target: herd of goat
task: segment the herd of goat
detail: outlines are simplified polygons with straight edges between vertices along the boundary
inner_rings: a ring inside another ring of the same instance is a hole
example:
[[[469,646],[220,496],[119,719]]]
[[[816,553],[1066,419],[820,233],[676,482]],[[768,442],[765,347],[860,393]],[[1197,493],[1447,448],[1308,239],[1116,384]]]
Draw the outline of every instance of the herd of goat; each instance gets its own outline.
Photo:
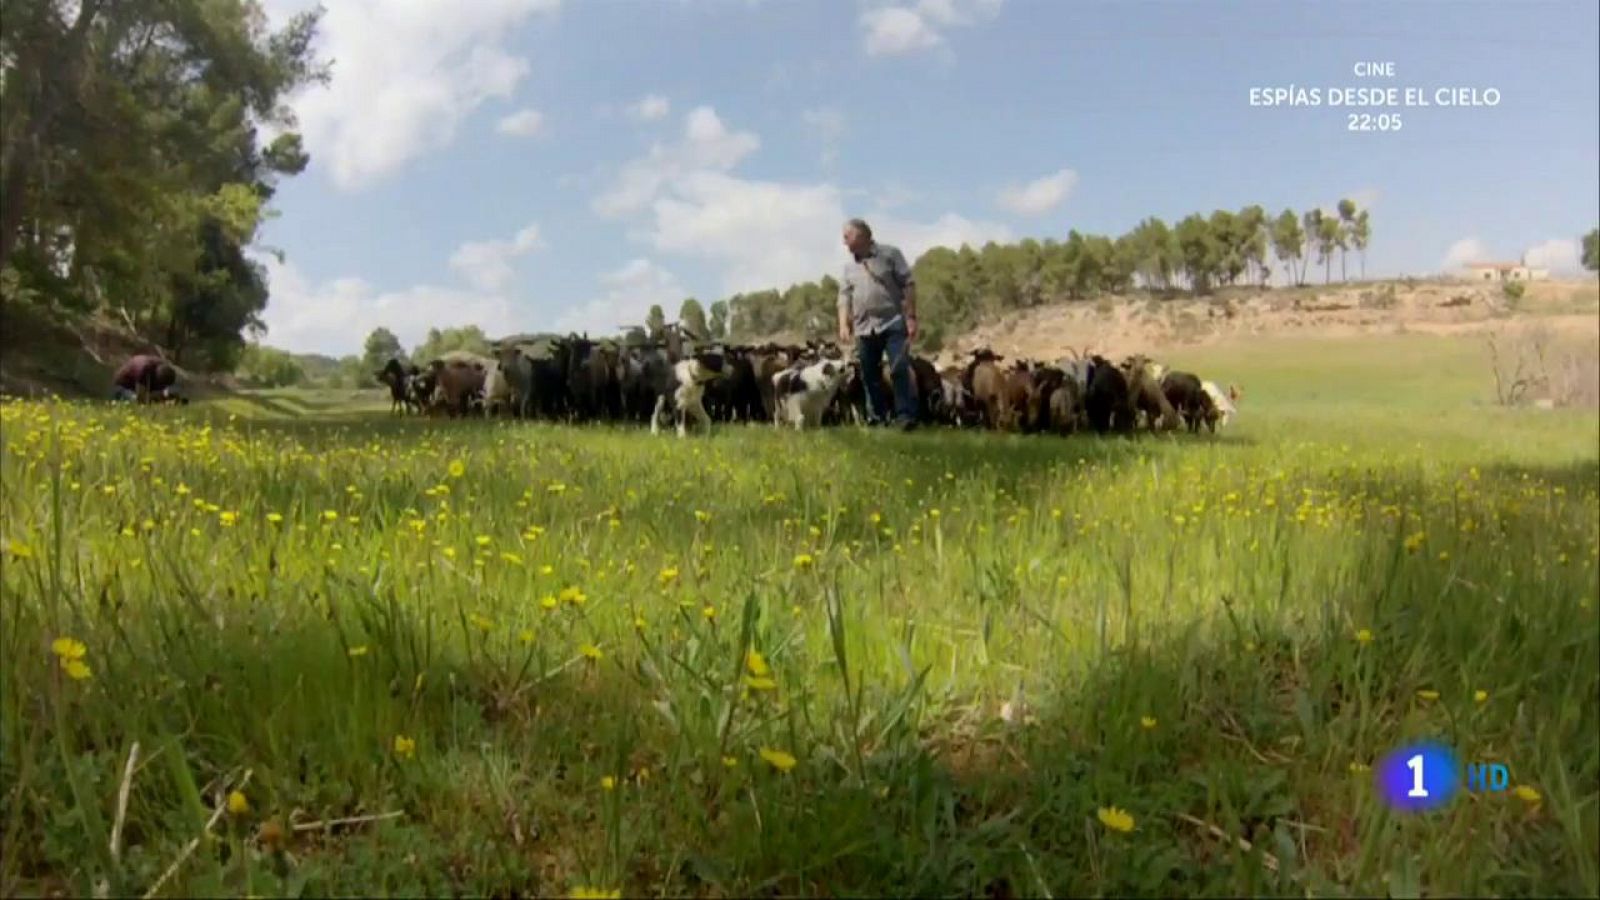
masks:
[[[632,421],[650,425],[653,433],[670,420],[682,436],[690,423],[708,427],[712,421],[758,421],[803,428],[866,420],[866,393],[859,366],[835,345],[812,342],[804,346],[703,344],[672,328],[663,342],[632,344],[573,335],[551,341],[546,354],[533,355],[513,340],[497,343],[490,356],[454,351],[419,367],[393,359],[375,376],[390,389],[393,411],[456,416],[479,414],[570,421]],[[1114,363],[1099,354],[1076,352],[1053,363],[1006,359],[985,349],[972,352],[966,364],[937,369],[930,360],[913,355],[909,365],[920,421],[1013,432],[1132,433],[1137,429],[1211,431],[1231,421],[1240,393],[1231,385],[1225,390],[1190,373],[1172,370],[1141,354]],[[892,398],[887,361],[881,374],[884,398]]]

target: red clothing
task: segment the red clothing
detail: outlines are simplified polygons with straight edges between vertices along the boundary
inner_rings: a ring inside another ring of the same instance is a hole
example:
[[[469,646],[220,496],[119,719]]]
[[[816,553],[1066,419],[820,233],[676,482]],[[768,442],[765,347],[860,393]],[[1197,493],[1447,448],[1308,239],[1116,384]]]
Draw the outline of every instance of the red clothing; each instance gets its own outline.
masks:
[[[141,354],[129,358],[116,372],[113,379],[115,385],[130,391],[136,391],[141,384],[151,391],[163,389],[172,385],[176,379],[176,372],[170,365],[156,356]]]

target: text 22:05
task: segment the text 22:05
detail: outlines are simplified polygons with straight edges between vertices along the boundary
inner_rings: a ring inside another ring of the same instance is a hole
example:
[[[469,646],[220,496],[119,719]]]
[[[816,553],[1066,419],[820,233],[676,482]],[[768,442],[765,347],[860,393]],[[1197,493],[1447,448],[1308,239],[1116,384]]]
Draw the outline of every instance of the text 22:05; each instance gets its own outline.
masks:
[[[1401,117],[1398,113],[1390,114],[1350,113],[1347,117],[1347,130],[1354,131],[1400,131],[1402,126]]]

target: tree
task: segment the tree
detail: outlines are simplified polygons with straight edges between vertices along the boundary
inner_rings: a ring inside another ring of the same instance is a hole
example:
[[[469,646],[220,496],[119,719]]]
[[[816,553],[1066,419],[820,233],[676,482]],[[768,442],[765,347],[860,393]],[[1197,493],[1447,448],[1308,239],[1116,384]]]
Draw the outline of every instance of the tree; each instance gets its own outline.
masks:
[[[451,352],[466,352],[484,356],[489,355],[489,341],[477,325],[464,326],[466,327],[440,329],[434,328],[430,329],[423,343],[414,350],[411,356],[412,361],[420,365],[425,365],[430,361]]]
[[[306,373],[301,363],[288,352],[251,342],[241,351],[236,370],[236,374],[247,383],[259,387],[273,388],[293,386],[306,380]]]
[[[382,369],[390,359],[395,359],[403,364],[407,364],[407,358],[399,339],[385,327],[377,327],[365,339],[362,359],[364,368],[369,379]]]
[[[1346,198],[1339,201],[1337,208],[1340,226],[1338,242],[1341,264],[1341,281],[1347,281],[1346,260],[1346,252],[1351,243],[1354,229],[1357,209],[1354,202]]]
[[[684,300],[680,308],[678,319],[680,325],[699,338],[706,339],[709,335],[705,313],[698,300],[692,297]]]
[[[645,326],[649,338],[653,341],[659,341],[664,339],[666,334],[666,321],[662,307],[658,304],[653,304],[648,311]]]
[[[708,324],[708,330],[712,339],[719,340],[726,339],[728,332],[728,315],[729,307],[726,301],[719,300],[712,303],[710,309],[710,318]]]
[[[1583,236],[1582,241],[1582,266],[1591,271],[1600,271],[1600,227]]]
[[[1343,243],[1341,226],[1338,219],[1331,217],[1319,217],[1318,222],[1319,226],[1317,235],[1319,259],[1325,266],[1325,284],[1331,283],[1331,260],[1335,249],[1342,249]]]
[[[1198,214],[1191,214],[1179,223],[1175,231],[1183,268],[1189,280],[1191,290],[1197,294],[1209,293],[1220,262],[1221,253],[1216,239],[1207,220]]]
[[[1370,241],[1370,226],[1368,210],[1361,210],[1356,216],[1350,234],[1351,245],[1359,252],[1360,270],[1360,278],[1365,281],[1365,253]]]
[[[1274,252],[1278,259],[1286,264],[1291,282],[1297,285],[1303,283],[1303,266],[1297,271],[1296,262],[1302,260],[1305,243],[1305,235],[1298,218],[1290,209],[1285,209],[1274,223],[1271,236]]]
[[[248,333],[257,333],[267,294],[260,268],[245,258],[279,178],[301,172],[308,161],[283,98],[299,87],[324,80],[328,72],[309,53],[321,10],[301,14],[272,34],[258,3],[181,0],[80,0],[76,4],[46,0],[0,0],[0,102],[6,113],[0,142],[0,268],[13,271],[21,285],[45,295],[57,312],[80,313],[103,307],[188,363],[230,369]],[[258,141],[260,123],[284,132],[265,148]]]

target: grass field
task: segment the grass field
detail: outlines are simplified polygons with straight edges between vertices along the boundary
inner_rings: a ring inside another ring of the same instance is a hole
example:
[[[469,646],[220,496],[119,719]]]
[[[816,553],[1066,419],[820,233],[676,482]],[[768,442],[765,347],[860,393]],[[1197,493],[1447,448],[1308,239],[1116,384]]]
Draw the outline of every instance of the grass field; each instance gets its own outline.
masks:
[[[1600,470],[1596,414],[1495,409],[1481,352],[1468,341],[1412,336],[1358,343],[1278,343],[1172,357],[1246,391],[1239,426],[1216,438],[1066,439],[951,432],[790,434],[735,426],[689,442],[623,429],[393,419],[336,397],[286,394],[159,410],[11,403],[0,407],[3,485],[0,894],[219,895],[1200,895],[1596,895],[1600,887],[1600,634],[1596,616]],[[1368,766],[1398,743],[1440,738],[1467,760],[1505,761],[1516,791],[1461,797],[1443,811],[1403,817],[1378,803]]]

